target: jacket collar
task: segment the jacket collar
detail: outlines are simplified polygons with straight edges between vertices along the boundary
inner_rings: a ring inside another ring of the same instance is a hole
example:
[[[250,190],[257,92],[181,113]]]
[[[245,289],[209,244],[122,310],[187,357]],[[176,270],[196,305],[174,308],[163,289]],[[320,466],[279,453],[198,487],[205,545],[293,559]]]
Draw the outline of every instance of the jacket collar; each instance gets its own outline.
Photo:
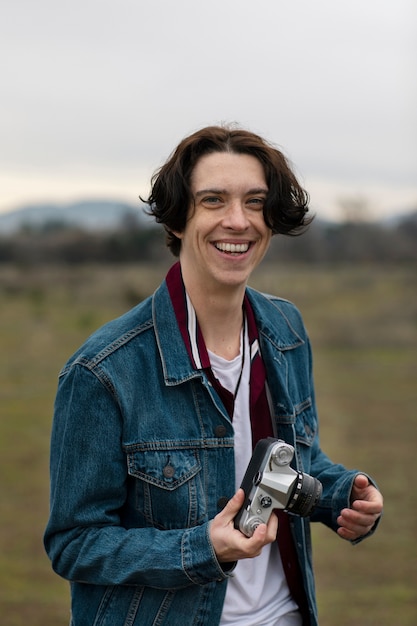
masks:
[[[293,349],[303,345],[305,341],[296,329],[295,326],[301,322],[298,312],[288,301],[275,297],[261,293],[253,289],[248,287],[246,292],[253,309],[258,329],[259,335],[271,343],[278,351],[285,351]],[[291,310],[291,320],[289,313]]]
[[[155,333],[162,364],[165,381],[167,385],[174,385],[190,379],[203,376],[201,370],[195,369],[186,349],[181,331],[178,325],[167,284],[166,279],[153,295],[152,308],[152,313]],[[303,340],[296,330],[281,306],[282,301],[262,294],[249,287],[246,292],[254,313],[261,343],[264,339],[271,344],[272,348],[280,352],[293,349],[303,344]]]

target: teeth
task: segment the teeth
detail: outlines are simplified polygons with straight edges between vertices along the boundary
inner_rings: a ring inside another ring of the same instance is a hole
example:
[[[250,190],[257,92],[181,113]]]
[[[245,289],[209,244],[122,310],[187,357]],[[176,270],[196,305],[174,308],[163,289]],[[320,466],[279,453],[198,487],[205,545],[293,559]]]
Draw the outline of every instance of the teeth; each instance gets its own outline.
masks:
[[[221,251],[231,253],[243,253],[247,251],[249,247],[248,243],[237,244],[229,243],[217,243],[215,247]]]

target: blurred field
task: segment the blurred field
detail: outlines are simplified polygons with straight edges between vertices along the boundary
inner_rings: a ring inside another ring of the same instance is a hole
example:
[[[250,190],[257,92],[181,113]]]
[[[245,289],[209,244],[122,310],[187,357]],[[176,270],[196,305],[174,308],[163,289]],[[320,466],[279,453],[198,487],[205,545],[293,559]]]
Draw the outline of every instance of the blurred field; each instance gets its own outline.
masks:
[[[302,311],[313,342],[317,396],[321,419],[321,445],[332,458],[374,475],[386,498],[385,512],[378,534],[354,548],[326,529],[314,526],[314,547],[321,626],[414,626],[417,622],[417,497],[416,482],[417,384],[417,275],[414,267],[385,267],[323,268],[263,266],[252,279],[253,286],[293,300]],[[166,268],[135,267],[23,268],[0,266],[0,464],[1,486],[0,513],[0,622],[2,626],[63,626],[69,623],[69,600],[67,584],[52,573],[41,543],[48,512],[48,453],[50,425],[58,371],[67,358],[93,329],[126,310],[151,292],[163,276]]]

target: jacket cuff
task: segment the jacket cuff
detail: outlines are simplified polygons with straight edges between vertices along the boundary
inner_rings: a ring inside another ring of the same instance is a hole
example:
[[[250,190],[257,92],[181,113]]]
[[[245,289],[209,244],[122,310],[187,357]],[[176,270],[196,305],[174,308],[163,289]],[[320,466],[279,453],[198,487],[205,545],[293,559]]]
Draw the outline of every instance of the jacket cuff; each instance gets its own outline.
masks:
[[[184,532],[182,543],[182,557],[184,570],[189,579],[195,584],[202,585],[215,581],[220,582],[227,579],[235,567],[237,563],[226,563],[223,568],[218,561],[211,542],[209,534],[210,522],[201,526],[189,529]]]

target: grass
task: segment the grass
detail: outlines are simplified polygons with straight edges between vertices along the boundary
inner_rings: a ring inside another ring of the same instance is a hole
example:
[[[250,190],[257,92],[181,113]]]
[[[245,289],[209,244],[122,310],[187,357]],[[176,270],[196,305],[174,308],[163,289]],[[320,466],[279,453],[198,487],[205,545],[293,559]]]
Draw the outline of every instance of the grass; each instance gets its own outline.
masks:
[[[342,268],[274,267],[267,265],[257,271],[251,284],[292,300],[301,308],[314,346],[317,399],[321,418],[321,445],[332,458],[372,474],[385,494],[385,513],[378,532],[373,537],[354,548],[323,527],[313,526],[317,592],[322,626],[414,626],[417,622],[417,575],[416,530],[417,492],[415,488],[416,460],[417,285],[415,267]],[[48,455],[50,426],[58,371],[67,358],[96,327],[124,311],[151,292],[165,273],[165,268],[84,266],[79,268],[53,267],[36,269],[0,266],[1,329],[0,340],[0,469],[3,496],[0,500],[0,619],[2,626],[65,626],[70,618],[68,585],[53,573],[43,550],[42,535],[48,512]]]

